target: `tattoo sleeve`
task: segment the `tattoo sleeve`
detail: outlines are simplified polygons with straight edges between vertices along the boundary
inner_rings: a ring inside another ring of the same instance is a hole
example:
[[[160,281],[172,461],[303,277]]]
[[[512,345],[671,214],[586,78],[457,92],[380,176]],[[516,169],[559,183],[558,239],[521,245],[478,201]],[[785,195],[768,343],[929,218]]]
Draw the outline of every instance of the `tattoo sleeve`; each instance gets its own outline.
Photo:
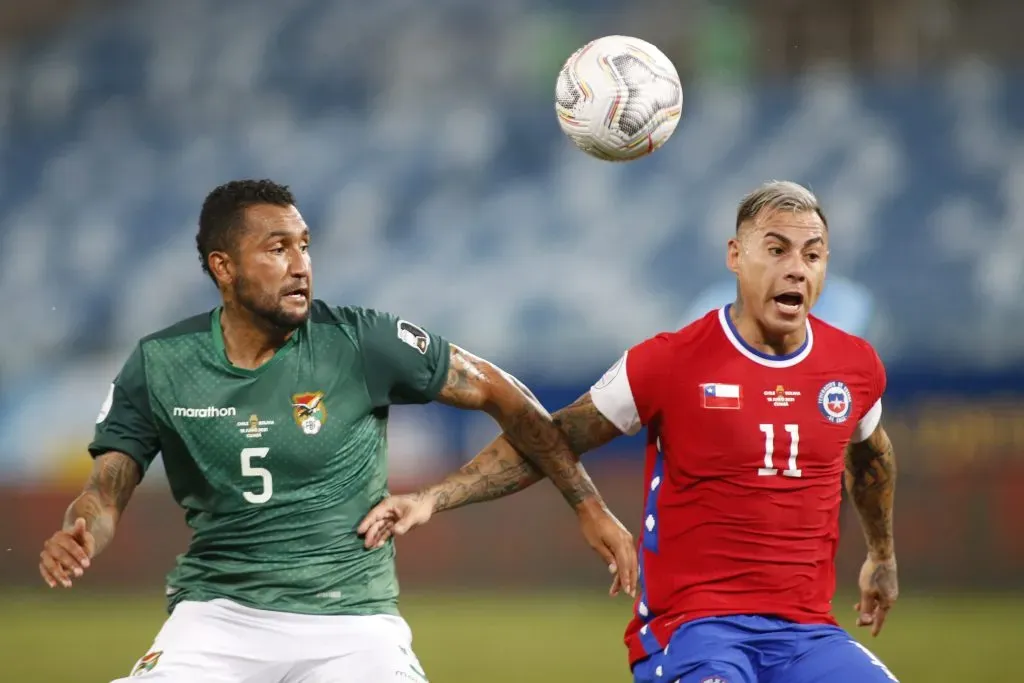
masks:
[[[503,433],[467,464],[439,484],[427,490],[424,494],[433,496],[435,512],[451,509],[470,504],[492,500],[523,490],[544,478],[543,472],[529,460],[523,457]],[[587,392],[572,404],[556,412],[552,418],[567,440],[579,476],[590,482],[589,476],[578,461],[579,456],[610,441],[622,433],[598,411]]]
[[[897,468],[890,439],[884,429],[880,425],[866,441],[847,445],[845,463],[845,484],[860,519],[869,551],[872,557],[879,560],[890,559],[894,554],[893,521],[893,507]]]
[[[449,492],[446,507],[472,502],[468,491],[458,488],[472,482],[474,487],[482,487],[492,492],[505,491],[492,497],[507,494],[526,486],[544,476],[549,477],[574,509],[589,499],[601,500],[596,488],[579,463],[568,436],[559,429],[559,425],[528,390],[512,377],[489,363],[453,345],[447,379],[438,397],[439,401],[462,408],[484,410],[496,420],[503,430],[503,435],[454,477],[466,477]]]
[[[110,452],[98,456],[94,459],[92,472],[82,492],[69,506],[64,516],[64,529],[70,529],[78,518],[83,518],[88,529],[95,539],[95,553],[99,554],[113,538],[117,523],[140,479],[140,467],[129,455],[117,452]]]

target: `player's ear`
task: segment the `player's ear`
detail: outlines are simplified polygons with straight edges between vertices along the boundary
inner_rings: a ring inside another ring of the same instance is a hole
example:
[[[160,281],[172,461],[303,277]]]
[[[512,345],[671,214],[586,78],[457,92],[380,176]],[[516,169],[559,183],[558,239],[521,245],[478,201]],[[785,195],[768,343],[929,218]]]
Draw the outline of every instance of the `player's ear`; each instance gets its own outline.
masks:
[[[208,264],[211,272],[218,283],[230,283],[234,278],[235,270],[233,261],[228,253],[221,251],[212,251],[208,257]]]
[[[726,264],[728,269],[735,274],[738,274],[741,249],[739,239],[734,237],[729,240],[727,247]]]

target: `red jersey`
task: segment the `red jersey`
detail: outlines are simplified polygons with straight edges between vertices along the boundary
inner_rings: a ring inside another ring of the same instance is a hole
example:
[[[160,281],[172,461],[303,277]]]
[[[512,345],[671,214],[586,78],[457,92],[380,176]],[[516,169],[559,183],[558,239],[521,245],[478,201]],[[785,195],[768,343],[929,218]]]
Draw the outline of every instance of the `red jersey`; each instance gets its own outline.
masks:
[[[809,316],[805,344],[787,357],[765,355],[748,346],[734,329],[725,306],[678,331],[658,335],[633,347],[590,389],[594,405],[624,433],[633,434],[647,426],[645,507],[640,540],[640,590],[625,637],[631,663],[664,649],[672,632],[683,622],[705,617],[744,614],[770,615],[802,623],[835,623],[831,614],[845,445],[868,438],[879,423],[886,380],[881,360],[867,342]]]

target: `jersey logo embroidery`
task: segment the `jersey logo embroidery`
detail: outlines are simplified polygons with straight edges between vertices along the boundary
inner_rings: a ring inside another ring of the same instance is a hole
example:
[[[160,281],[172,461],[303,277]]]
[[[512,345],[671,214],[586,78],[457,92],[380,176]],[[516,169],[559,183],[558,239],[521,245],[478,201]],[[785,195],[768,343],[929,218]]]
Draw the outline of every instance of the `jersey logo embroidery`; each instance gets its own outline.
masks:
[[[740,385],[715,383],[706,383],[701,385],[702,401],[703,407],[707,409],[740,409],[742,392]]]
[[[765,390],[763,393],[768,403],[776,407],[787,407],[796,401],[794,400],[801,395],[799,391],[786,390],[783,385],[777,385],[774,390]]]
[[[274,425],[274,421],[270,420],[260,419],[257,414],[253,414],[245,421],[239,421],[235,423],[238,428],[240,433],[250,439],[261,438],[263,434],[267,433],[270,427]]]
[[[232,417],[237,415],[237,411],[235,407],[230,407],[222,408],[215,406],[210,406],[202,408],[194,408],[175,406],[172,410],[172,416],[177,417],[204,419],[210,419],[224,417]]]
[[[140,676],[153,670],[156,666],[163,652],[161,651],[152,651],[143,656],[134,667],[130,675],[132,677]]]
[[[845,422],[851,413],[853,404],[851,392],[842,381],[833,381],[824,385],[818,396],[818,406],[823,416],[830,422],[837,424]]]
[[[420,354],[425,354],[429,346],[430,342],[429,335],[421,328],[405,320],[399,320],[397,324],[397,335],[400,340],[417,350]]]
[[[323,391],[296,394],[292,396],[293,416],[298,426],[308,435],[315,435],[320,431],[327,417],[327,412],[323,402],[324,395]]]

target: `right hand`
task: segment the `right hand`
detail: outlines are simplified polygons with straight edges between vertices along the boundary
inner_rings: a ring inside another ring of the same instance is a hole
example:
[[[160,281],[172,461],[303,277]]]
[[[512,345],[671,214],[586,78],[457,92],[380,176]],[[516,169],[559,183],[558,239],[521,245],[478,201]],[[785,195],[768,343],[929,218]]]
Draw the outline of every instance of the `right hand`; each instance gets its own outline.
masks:
[[[380,548],[393,536],[403,535],[416,526],[427,523],[433,514],[434,498],[423,492],[414,494],[390,496],[382,501],[370,511],[357,528],[357,532],[365,537],[364,544],[367,549]]]
[[[52,588],[59,584],[68,589],[72,586],[71,576],[79,578],[89,566],[95,551],[95,540],[92,533],[88,531],[85,519],[78,517],[70,529],[57,531],[45,542],[40,557],[39,571],[45,582]]]
[[[589,545],[604,559],[613,578],[609,593],[613,597],[622,591],[631,597],[635,597],[638,574],[638,555],[632,534],[625,527],[603,504],[587,502],[576,509],[583,535]]]

